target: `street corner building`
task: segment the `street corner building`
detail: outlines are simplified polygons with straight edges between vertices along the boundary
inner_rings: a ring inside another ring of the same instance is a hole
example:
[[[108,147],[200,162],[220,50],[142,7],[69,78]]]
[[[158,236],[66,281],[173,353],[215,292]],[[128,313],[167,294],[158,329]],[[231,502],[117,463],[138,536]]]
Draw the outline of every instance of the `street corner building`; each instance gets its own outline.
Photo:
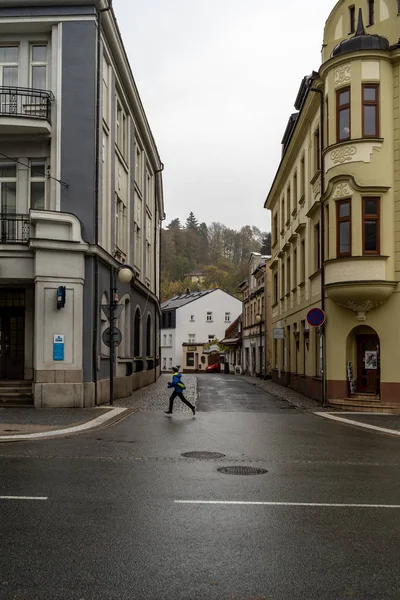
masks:
[[[400,412],[400,352],[399,348],[400,320],[400,121],[399,91],[400,71],[400,3],[395,0],[364,1],[342,0],[336,4],[326,22],[321,67],[303,80],[282,143],[282,159],[265,205],[272,212],[272,262],[273,380],[317,399],[349,409]],[[322,308],[326,316],[325,324],[319,327],[308,326],[307,313],[314,307]]]
[[[0,399],[24,397],[39,407],[88,407],[110,402],[109,380],[113,374],[115,398],[127,396],[135,389],[153,382],[159,374],[159,269],[160,223],[163,218],[162,165],[127,58],[114,13],[107,0],[72,1],[66,0],[0,0]],[[120,343],[110,355],[110,318],[122,334],[114,338]]]

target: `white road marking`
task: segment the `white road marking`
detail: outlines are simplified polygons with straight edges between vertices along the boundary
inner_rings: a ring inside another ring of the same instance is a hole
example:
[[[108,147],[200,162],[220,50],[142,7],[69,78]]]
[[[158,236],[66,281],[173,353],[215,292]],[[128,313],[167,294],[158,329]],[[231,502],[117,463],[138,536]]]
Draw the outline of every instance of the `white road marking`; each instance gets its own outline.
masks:
[[[400,509],[400,505],[371,504],[335,503],[313,503],[291,502],[275,502],[253,501],[211,501],[189,500],[175,500],[175,504],[208,505],[250,505],[271,506],[302,507],[317,507],[340,508],[367,508],[390,509]]]
[[[111,419],[129,409],[116,407],[108,411],[100,416],[81,425],[76,426],[63,429],[29,434],[20,434],[16,435],[0,436],[0,441],[20,440],[41,439],[50,438],[80,432],[94,428],[101,425]]]
[[[0,500],[36,500],[43,501],[48,500],[48,497],[40,497],[20,496],[0,496]]]
[[[337,416],[334,414],[327,412],[315,412],[314,414],[321,417],[343,423],[353,425],[362,428],[380,432],[396,436],[400,436],[400,431],[395,430],[381,427],[346,418]],[[350,414],[361,414],[365,416],[369,414],[376,416],[385,414],[385,416],[391,416],[384,413],[349,413]]]

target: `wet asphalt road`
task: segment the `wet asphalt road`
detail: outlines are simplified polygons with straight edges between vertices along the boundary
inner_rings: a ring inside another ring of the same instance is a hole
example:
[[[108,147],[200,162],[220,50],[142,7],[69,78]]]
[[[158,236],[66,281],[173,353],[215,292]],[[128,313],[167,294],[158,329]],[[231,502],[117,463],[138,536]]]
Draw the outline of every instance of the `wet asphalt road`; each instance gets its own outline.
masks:
[[[0,495],[45,497],[49,500],[0,500],[1,543],[0,566],[0,599],[12,600],[399,600],[400,569],[398,558],[400,540],[399,508],[313,506],[309,504],[400,504],[400,456],[398,439],[334,423],[287,408],[284,403],[239,378],[211,375],[199,377],[198,415],[193,419],[189,413],[169,417],[157,412],[138,412],[111,428],[67,439],[0,445]],[[227,466],[252,466],[268,470],[268,474],[249,476],[224,475],[216,469]],[[183,451],[210,451],[224,453],[226,457],[216,460],[195,460],[182,457]],[[280,502],[289,505],[209,504],[177,504],[181,501]]]

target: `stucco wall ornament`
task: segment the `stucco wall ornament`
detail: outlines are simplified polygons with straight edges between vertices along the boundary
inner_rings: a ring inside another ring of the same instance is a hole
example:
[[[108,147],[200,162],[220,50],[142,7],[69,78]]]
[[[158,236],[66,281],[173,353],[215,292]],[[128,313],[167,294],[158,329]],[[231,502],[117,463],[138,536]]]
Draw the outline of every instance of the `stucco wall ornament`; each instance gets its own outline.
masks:
[[[351,65],[347,64],[349,65],[344,65],[340,66],[335,69],[334,77],[336,86],[351,81]]]
[[[354,146],[345,146],[347,147],[342,147],[332,151],[330,157],[334,164],[342,164],[351,161],[357,152],[357,148]]]
[[[336,186],[334,194],[333,193],[333,198],[347,197],[351,195],[351,191],[348,182],[343,182],[345,183],[338,183]]]

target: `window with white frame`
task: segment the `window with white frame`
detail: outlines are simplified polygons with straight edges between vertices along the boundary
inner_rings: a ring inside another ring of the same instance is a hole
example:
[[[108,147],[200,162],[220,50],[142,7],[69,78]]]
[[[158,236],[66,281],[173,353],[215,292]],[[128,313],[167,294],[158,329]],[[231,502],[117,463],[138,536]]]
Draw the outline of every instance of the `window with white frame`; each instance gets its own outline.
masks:
[[[116,244],[118,249],[126,255],[127,253],[127,208],[121,198],[115,193],[115,234]]]
[[[29,204],[31,209],[44,210],[46,204],[45,200],[46,182],[46,166],[44,161],[32,161],[30,163],[30,200]]]
[[[47,85],[47,44],[35,44],[31,46],[31,66],[30,81],[32,89],[42,90],[46,90],[48,86]]]
[[[231,321],[231,313],[229,312],[225,312],[225,322],[228,323]]]
[[[104,56],[103,58],[103,65],[102,82],[103,94],[102,92],[103,110],[103,118],[106,123],[109,124],[110,110],[110,66]]]
[[[195,315],[190,315],[190,322],[194,322],[195,320]]]
[[[18,76],[19,68],[19,46],[0,46],[0,85],[6,87],[17,87],[19,78]],[[9,98],[3,97],[1,99],[2,109],[3,111],[4,102],[9,102]]]
[[[167,344],[167,335],[165,334],[163,334],[163,346],[165,347]]]
[[[17,175],[16,164],[10,163],[0,163],[0,214],[16,214],[16,187]]]
[[[142,190],[143,178],[143,151],[140,145],[136,142],[135,149],[135,182],[139,189]]]
[[[124,110],[121,102],[117,96],[116,109],[116,143],[119,150],[124,158],[127,159],[128,155],[128,118]]]
[[[170,356],[169,361],[169,368],[172,368],[173,364],[172,366],[172,359]]]
[[[212,322],[213,320],[213,313],[211,312],[207,312],[206,321],[208,322]]]
[[[195,344],[196,339],[196,335],[194,334],[188,334],[188,340],[189,344]]]
[[[153,199],[154,195],[153,184],[153,177],[149,169],[149,168],[146,167],[146,203],[148,210],[153,211]]]
[[[208,341],[211,342],[215,340],[215,336],[214,334],[210,334],[209,336],[208,334]]]
[[[172,346],[172,336],[173,338],[172,334],[169,334],[169,346]]]

